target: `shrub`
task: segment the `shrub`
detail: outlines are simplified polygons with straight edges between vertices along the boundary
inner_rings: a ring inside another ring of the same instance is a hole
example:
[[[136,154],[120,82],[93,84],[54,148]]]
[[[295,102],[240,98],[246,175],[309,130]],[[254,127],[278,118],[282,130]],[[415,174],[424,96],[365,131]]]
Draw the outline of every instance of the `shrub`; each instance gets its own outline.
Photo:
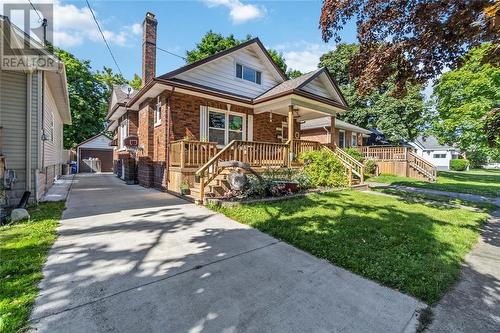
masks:
[[[299,172],[294,175],[293,180],[297,182],[299,190],[306,190],[314,187],[314,185],[309,176],[303,172]]]
[[[332,153],[326,150],[322,150],[318,151],[312,151],[306,152],[301,155],[301,158],[304,162],[304,174],[308,176],[314,186],[342,187],[346,187],[348,183],[344,166],[341,163]]]
[[[373,160],[369,159],[367,160],[366,160],[364,164],[365,170],[365,174],[370,175],[375,175],[377,169],[377,165],[376,164]]]
[[[454,171],[466,171],[469,166],[469,161],[464,159],[454,159],[450,161],[450,169]]]
[[[344,151],[349,155],[355,159],[359,162],[363,163],[364,159],[363,155],[356,149],[351,147],[344,150]]]

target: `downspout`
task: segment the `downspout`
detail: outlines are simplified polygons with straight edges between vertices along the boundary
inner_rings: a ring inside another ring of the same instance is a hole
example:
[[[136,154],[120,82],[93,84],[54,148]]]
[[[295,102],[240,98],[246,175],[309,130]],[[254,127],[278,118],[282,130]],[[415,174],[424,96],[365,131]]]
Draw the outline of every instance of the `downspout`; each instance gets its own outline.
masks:
[[[165,156],[166,162],[166,185],[168,191],[169,182],[170,162],[170,139],[171,117],[171,111],[170,100],[175,91],[175,87],[172,87],[172,89],[169,95],[166,100],[167,108],[167,112],[166,135],[166,158]]]
[[[332,143],[328,141],[331,141],[331,137],[330,132],[325,125],[324,127],[323,125],[323,129],[326,131],[327,135],[327,139],[328,137],[327,142],[328,143]]]
[[[32,185],[32,173],[31,156],[32,150],[31,141],[32,121],[31,116],[32,110],[32,74],[30,71],[27,75],[27,88],[26,86],[27,91],[26,112],[26,187],[26,191],[31,191]]]

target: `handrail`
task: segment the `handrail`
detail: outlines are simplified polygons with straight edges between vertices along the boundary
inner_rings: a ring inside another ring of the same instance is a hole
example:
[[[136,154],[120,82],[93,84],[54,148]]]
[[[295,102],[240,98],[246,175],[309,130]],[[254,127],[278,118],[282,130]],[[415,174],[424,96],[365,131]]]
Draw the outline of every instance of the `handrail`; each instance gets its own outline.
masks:
[[[211,166],[216,161],[234,145],[237,141],[238,140],[233,140],[206,163],[200,168],[196,171],[196,175],[199,176]]]
[[[411,166],[419,171],[429,178],[430,181],[433,182],[436,180],[437,172],[437,168],[431,163],[416,154],[412,152],[409,152],[409,157],[410,157],[414,159],[412,160],[409,158],[408,161]]]
[[[335,154],[337,158],[345,163],[349,168],[350,166],[350,171],[359,177],[362,183],[364,180],[364,165],[340,148],[338,147],[334,144],[328,144],[323,146],[327,147]]]

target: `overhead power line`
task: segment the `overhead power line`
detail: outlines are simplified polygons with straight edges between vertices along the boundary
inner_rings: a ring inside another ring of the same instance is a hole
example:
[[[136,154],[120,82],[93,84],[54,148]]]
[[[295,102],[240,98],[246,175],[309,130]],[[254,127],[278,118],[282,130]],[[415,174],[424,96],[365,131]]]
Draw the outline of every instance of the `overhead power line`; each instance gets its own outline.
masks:
[[[44,21],[43,20],[39,12],[38,11],[35,7],[31,0],[28,0],[28,1],[33,9],[36,13],[39,18],[40,22]]]
[[[187,59],[184,57],[167,50],[164,49],[157,46],[156,47],[157,49],[171,55],[182,59],[186,61]]]
[[[99,31],[108,50],[120,74],[123,76],[122,72],[112,51],[106,39],[100,26],[92,9],[88,0],[86,0],[87,5],[97,26]]]

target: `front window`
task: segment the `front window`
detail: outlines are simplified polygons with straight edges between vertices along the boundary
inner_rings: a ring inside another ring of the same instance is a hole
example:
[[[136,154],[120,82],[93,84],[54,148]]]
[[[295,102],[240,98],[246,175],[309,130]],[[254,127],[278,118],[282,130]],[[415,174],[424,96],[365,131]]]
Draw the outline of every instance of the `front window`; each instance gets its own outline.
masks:
[[[352,133],[352,140],[351,145],[352,147],[356,147],[357,145],[357,137],[356,133]]]
[[[344,148],[345,146],[345,132],[339,132],[339,146],[340,148]]]
[[[259,84],[261,84],[262,74],[261,72],[249,67],[240,64],[236,64],[236,77],[252,82]]]
[[[446,154],[433,154],[433,158],[437,159],[441,159],[446,158]]]
[[[208,123],[209,127],[208,131],[209,137],[209,142],[216,142],[220,145],[224,145],[228,143],[233,140],[243,140],[243,132],[244,126],[243,122],[244,118],[241,116],[225,112],[209,111],[209,121]]]
[[[221,145],[225,145],[225,127],[226,129],[225,113],[222,113],[210,111],[209,114],[209,142],[216,142]]]

